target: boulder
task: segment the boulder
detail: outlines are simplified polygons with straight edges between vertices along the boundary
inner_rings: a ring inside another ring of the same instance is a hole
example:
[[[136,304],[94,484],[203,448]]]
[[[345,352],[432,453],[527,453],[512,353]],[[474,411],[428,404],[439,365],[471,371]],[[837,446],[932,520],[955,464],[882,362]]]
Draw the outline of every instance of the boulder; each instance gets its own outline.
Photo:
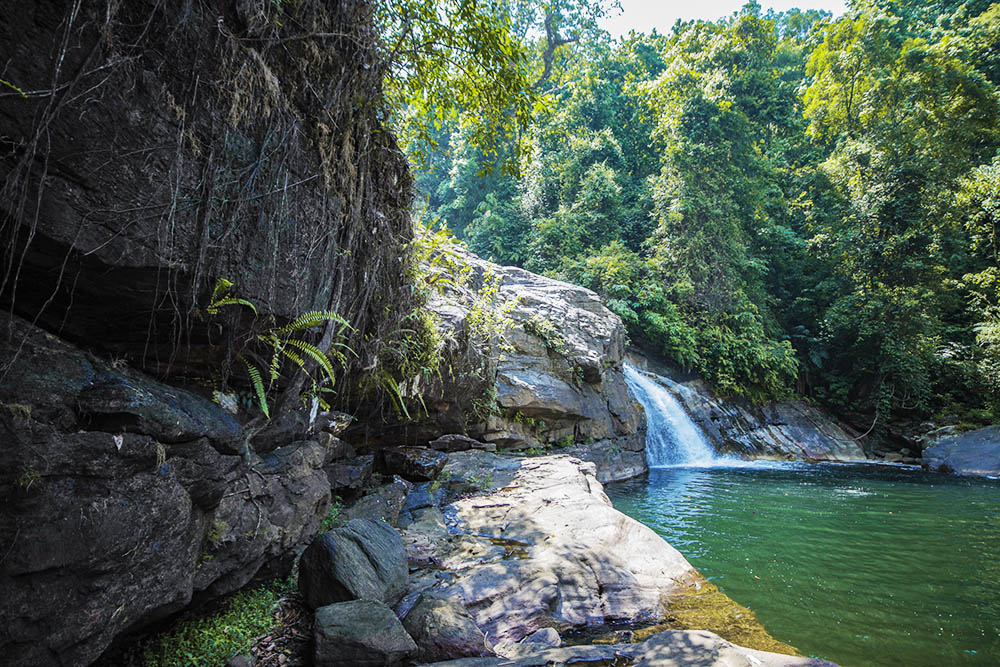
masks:
[[[475,495],[457,499],[437,514],[448,524],[432,535],[431,514],[402,531],[414,566],[408,595],[430,591],[462,603],[491,642],[516,642],[543,628],[567,628],[596,624],[659,619],[665,597],[687,589],[699,576],[685,559],[649,528],[615,510],[597,480],[595,465],[567,456],[516,458],[471,451],[454,453],[445,470],[450,472],[447,486],[472,477],[483,484]],[[442,569],[450,573],[447,577],[438,576]],[[493,477],[480,479],[488,471]]]
[[[392,482],[379,487],[344,509],[340,515],[341,522],[346,523],[353,519],[363,519],[382,520],[395,527],[402,508],[413,485],[400,477],[395,476]]]
[[[399,664],[416,654],[418,647],[407,633],[393,611],[383,603],[375,600],[356,600],[326,605],[316,610],[314,628],[315,651],[313,664],[317,667],[388,667]]]
[[[412,482],[422,482],[434,480],[443,468],[448,460],[448,454],[425,447],[395,447],[379,450],[379,471],[385,474],[398,475]]]
[[[553,628],[543,628],[529,635],[522,640],[521,644],[533,644],[553,648],[557,648],[562,645],[562,641],[558,632]]]
[[[922,466],[931,471],[984,475],[1000,475],[1000,424],[941,439],[933,446],[923,450]]]
[[[488,641],[471,616],[460,603],[441,596],[423,593],[403,620],[403,626],[418,646],[417,658],[425,663],[463,657],[489,656],[494,654]]]
[[[314,609],[337,602],[356,600],[376,600],[392,605],[396,604],[405,593],[408,577],[406,552],[400,534],[386,522],[366,519],[353,519],[342,527],[315,537],[302,555],[299,566],[298,587],[307,606]]]
[[[368,486],[372,478],[375,456],[368,455],[349,457],[332,461],[326,465],[325,469],[332,494],[348,498],[356,497],[362,493],[364,488]]]
[[[598,442],[602,445],[581,450],[579,455],[592,457],[605,480],[621,479],[647,472],[643,455],[645,424],[641,408],[629,395],[622,370],[626,333],[622,320],[603,305],[595,292],[513,267],[502,267],[485,261],[465,251],[458,251],[459,260],[470,268],[470,284],[447,286],[444,294],[432,297],[428,306],[438,317],[443,338],[456,344],[447,346],[441,373],[423,379],[406,390],[414,406],[415,420],[357,430],[356,436],[383,445],[430,442],[430,448],[455,452],[486,447],[502,450]],[[502,309],[510,326],[503,334],[504,348],[481,349],[470,341],[482,340],[470,322],[469,313],[482,306],[480,293],[486,282],[499,285],[496,309]],[[614,452],[631,451],[620,464],[615,456],[597,452],[600,446]]]
[[[331,501],[322,448],[309,440],[276,451],[267,459],[227,454],[217,427],[229,418],[212,403],[103,362],[17,319],[3,320],[0,328],[15,335],[0,339],[0,365],[8,368],[0,389],[0,453],[6,463],[0,469],[0,535],[4,535],[0,567],[0,641],[6,665],[90,664],[107,648],[118,633],[141,630],[189,606],[233,592],[259,574],[286,575],[295,553],[315,532]],[[110,432],[85,430],[87,423],[74,409],[80,396],[97,381],[101,388],[90,395],[92,414],[137,416]],[[163,435],[171,435],[193,439],[174,443]],[[205,435],[198,436],[198,424],[205,426]]]
[[[524,650],[522,654],[511,659],[499,658],[462,659],[435,663],[437,667],[543,667],[556,664],[625,665],[636,667],[838,667],[833,663],[822,660],[754,650],[737,646],[708,631],[666,631],[652,636],[640,643],[587,645],[558,648],[540,648],[534,651]]]

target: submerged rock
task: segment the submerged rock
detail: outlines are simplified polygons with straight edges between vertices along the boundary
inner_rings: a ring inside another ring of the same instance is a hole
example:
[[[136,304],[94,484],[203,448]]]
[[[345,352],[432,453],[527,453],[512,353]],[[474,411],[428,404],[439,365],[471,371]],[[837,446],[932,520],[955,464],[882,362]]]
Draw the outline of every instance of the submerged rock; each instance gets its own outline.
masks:
[[[1000,475],[1000,425],[995,425],[954,436],[943,438],[936,445],[923,450],[922,466],[932,471],[985,475]]]
[[[353,600],[376,600],[392,605],[398,602],[406,590],[408,573],[406,554],[400,534],[386,522],[364,519],[353,519],[341,528],[316,536],[302,555],[299,567],[298,587],[307,605],[314,609],[337,602]]]
[[[405,630],[391,608],[376,600],[358,600],[332,604],[319,608],[315,614],[314,637],[315,643],[314,666],[319,667],[387,667],[399,664],[417,653],[417,646]]]

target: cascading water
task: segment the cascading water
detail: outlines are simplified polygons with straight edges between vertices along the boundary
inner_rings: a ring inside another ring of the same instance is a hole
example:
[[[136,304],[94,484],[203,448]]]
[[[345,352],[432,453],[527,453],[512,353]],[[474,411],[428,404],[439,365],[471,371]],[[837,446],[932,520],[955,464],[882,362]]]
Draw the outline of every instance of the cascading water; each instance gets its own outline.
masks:
[[[691,420],[675,397],[666,389],[630,365],[624,364],[624,373],[626,382],[645,410],[647,423],[646,450],[649,467],[662,467],[683,465],[692,466],[711,466],[719,463],[719,458],[697,425]]]

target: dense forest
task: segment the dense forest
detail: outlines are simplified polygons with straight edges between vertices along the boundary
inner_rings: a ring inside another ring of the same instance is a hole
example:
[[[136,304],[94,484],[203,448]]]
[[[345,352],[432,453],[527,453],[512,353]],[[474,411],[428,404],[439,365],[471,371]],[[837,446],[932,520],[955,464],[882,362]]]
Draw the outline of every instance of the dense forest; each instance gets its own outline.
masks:
[[[756,2],[719,21],[677,22],[669,35],[633,33],[617,41],[596,28],[602,6],[583,12],[570,2],[548,7],[543,32],[511,17],[511,32],[524,35],[536,94],[533,119],[483,143],[484,120],[468,112],[441,113],[406,136],[428,225],[442,224],[482,256],[595,289],[626,322],[633,342],[707,378],[720,393],[763,399],[799,393],[881,432],[890,420],[938,418],[974,424],[992,422],[1000,401],[1000,294],[997,227],[1000,217],[1000,5],[982,1],[854,0],[840,18],[820,11],[764,12]],[[513,99],[507,117],[516,119],[521,110]]]

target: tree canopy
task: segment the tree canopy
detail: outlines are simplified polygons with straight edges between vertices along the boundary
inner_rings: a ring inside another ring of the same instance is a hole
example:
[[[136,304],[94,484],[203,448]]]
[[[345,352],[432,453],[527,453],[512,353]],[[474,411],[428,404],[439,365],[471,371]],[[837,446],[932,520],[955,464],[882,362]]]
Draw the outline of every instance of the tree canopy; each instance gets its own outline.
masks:
[[[534,105],[524,124],[486,144],[463,99],[422,138],[442,149],[428,159],[417,180],[429,209],[478,254],[596,289],[627,324],[633,341],[706,378],[724,393],[763,399],[799,393],[882,427],[892,419],[955,413],[975,422],[994,420],[1000,401],[1000,283],[997,248],[1000,181],[1000,4],[973,1],[855,0],[839,18],[818,11],[765,12],[753,1],[725,20],[677,23],[669,35],[634,33],[615,42],[593,27],[598,8],[569,4],[556,21],[550,4],[504,5],[510,32],[521,43],[521,94]],[[518,159],[519,170],[490,171],[497,157]],[[515,103],[501,107],[508,120],[521,113]]]

